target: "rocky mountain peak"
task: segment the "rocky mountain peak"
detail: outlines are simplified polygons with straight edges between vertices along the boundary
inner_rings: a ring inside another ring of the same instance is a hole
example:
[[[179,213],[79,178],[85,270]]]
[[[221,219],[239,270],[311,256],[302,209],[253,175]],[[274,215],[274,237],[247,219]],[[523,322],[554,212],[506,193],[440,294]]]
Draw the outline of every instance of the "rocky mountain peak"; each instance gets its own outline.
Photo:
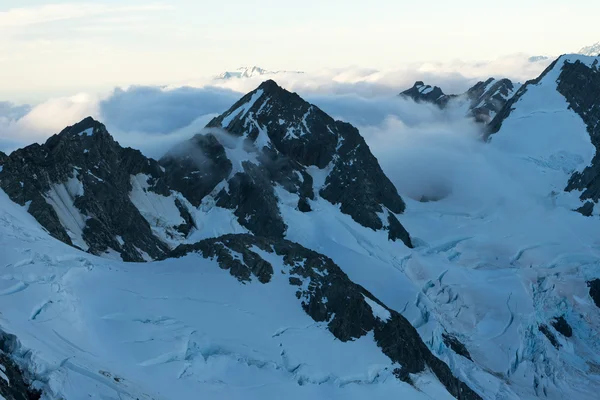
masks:
[[[467,91],[465,95],[470,100],[470,115],[474,117],[476,121],[487,124],[491,121],[494,117],[504,106],[516,91],[517,88],[511,80],[505,78],[498,80],[494,78],[489,78],[488,80],[479,82]]]
[[[257,89],[262,89],[266,91],[273,90],[283,90],[274,80],[270,79],[268,79],[261,83]]]
[[[405,206],[396,189],[383,172],[358,130],[351,125],[340,121],[336,121],[320,109],[302,99],[298,94],[289,92],[270,79],[246,95],[226,112],[209,123],[207,128],[218,129],[252,144],[253,151],[241,163],[241,167],[233,170],[233,176],[229,182],[229,194],[224,191],[217,196],[217,203],[236,210],[241,225],[248,227],[254,220],[252,216],[269,204],[270,226],[254,226],[251,231],[269,232],[271,236],[283,237],[286,227],[277,209],[278,198],[273,191],[273,184],[283,187],[287,192],[298,196],[298,209],[310,212],[310,203],[320,197],[334,204],[339,204],[342,212],[349,215],[357,222],[374,230],[389,229],[391,240],[402,239],[407,245],[411,245],[408,234],[393,214],[403,213]],[[248,209],[242,210],[239,206],[242,198]],[[247,201],[248,196],[253,197],[252,203]],[[224,146],[225,153],[233,153]],[[232,187],[240,191],[232,194]]]
[[[476,122],[486,124],[490,122],[494,117],[503,107],[516,91],[517,87],[508,79],[497,80],[493,78],[490,78],[485,81],[479,81],[472,87],[462,94],[457,95],[453,94],[445,94],[442,89],[436,86],[426,85],[423,81],[418,81],[410,88],[401,93],[400,97],[409,98],[418,103],[427,103],[434,104],[443,109],[450,106],[455,107],[464,108],[467,116],[474,118]]]
[[[64,129],[58,134],[62,136],[67,135],[89,136],[93,136],[94,134],[107,133],[106,128],[102,123],[96,120],[93,117],[89,116],[79,122],[71,126],[69,126]]]
[[[143,261],[159,257],[169,250],[168,238],[155,234],[149,221],[153,213],[143,207],[147,197],[162,197],[171,196],[171,192],[165,184],[164,171],[157,161],[147,158],[137,150],[121,147],[108,132],[103,124],[89,117],[51,137],[42,145],[35,144],[16,151],[6,158],[0,171],[0,186],[12,200],[27,207],[29,212],[57,239],[95,254],[113,256],[128,261]],[[173,236],[178,234],[165,226],[167,230],[166,235]]]
[[[442,90],[442,89],[436,86],[427,85],[422,81],[417,81],[411,88],[404,91],[400,94],[400,96],[411,99],[418,103],[431,103],[443,107],[447,102],[449,100]]]
[[[103,124],[89,117],[51,137],[42,145],[34,144],[5,157],[0,172],[0,186],[12,200],[24,206],[54,236],[64,242],[95,254],[120,258],[126,261],[146,261],[162,257],[172,248],[182,243],[199,223],[194,216],[200,208],[215,206],[233,213],[242,227],[259,236],[284,239],[288,225],[284,210],[295,196],[294,208],[303,213],[311,212],[315,204],[323,200],[338,206],[357,223],[370,229],[387,231],[390,240],[400,240],[412,247],[409,236],[396,217],[406,208],[396,189],[383,172],[358,130],[347,123],[336,121],[317,107],[268,80],[246,95],[226,112],[209,123],[207,131],[175,147],[158,162],[131,148],[123,148],[112,137]]]

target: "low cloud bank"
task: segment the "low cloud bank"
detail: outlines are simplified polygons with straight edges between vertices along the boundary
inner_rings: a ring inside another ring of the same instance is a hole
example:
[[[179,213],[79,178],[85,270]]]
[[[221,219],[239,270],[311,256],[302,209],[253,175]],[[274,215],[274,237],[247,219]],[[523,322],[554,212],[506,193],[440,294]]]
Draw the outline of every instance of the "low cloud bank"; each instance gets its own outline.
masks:
[[[108,129],[122,145],[137,148],[149,156],[158,158],[175,145],[201,131],[212,118],[225,111],[247,92],[256,88],[263,80],[271,78],[287,89],[296,92],[334,117],[351,123],[358,127],[387,174],[397,187],[401,195],[418,200],[435,200],[451,195],[465,204],[473,202],[474,207],[490,195],[497,200],[503,196],[499,183],[505,179],[510,162],[480,140],[481,128],[456,109],[441,110],[433,105],[415,103],[397,96],[399,92],[411,86],[417,80],[440,86],[447,93],[461,93],[477,81],[492,76],[509,78],[523,81],[537,76],[551,60],[529,61],[525,56],[514,56],[486,63],[425,64],[399,71],[385,72],[356,68],[323,71],[311,74],[280,74],[247,79],[216,80],[164,87],[138,86],[117,89],[106,95],[81,94],[70,97],[51,99],[34,107],[0,103],[0,150],[7,152],[34,142],[42,142],[51,135],[89,115],[105,123]]]

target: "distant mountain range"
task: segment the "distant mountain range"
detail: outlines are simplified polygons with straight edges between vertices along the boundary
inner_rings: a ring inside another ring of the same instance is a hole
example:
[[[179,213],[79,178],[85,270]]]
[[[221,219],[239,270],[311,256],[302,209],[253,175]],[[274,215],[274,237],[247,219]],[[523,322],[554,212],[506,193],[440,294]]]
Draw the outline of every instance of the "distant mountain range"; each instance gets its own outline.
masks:
[[[579,50],[578,54],[589,56],[595,56],[593,57],[600,55],[600,42],[596,42],[596,43],[589,46],[584,47]]]
[[[254,77],[263,76],[275,75],[284,73],[293,74],[302,74],[305,72],[297,71],[284,71],[286,70],[273,71],[267,70],[257,66],[244,66],[246,67],[241,67],[234,71],[226,71],[216,76],[215,79],[220,79],[224,80],[240,78],[250,78]]]

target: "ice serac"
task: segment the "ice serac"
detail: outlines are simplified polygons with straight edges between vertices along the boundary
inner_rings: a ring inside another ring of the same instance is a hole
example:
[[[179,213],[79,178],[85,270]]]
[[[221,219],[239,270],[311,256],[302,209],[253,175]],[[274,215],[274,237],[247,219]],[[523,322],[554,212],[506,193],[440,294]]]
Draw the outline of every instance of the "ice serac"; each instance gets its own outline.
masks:
[[[13,152],[2,163],[0,174],[0,186],[12,200],[27,207],[30,214],[57,239],[98,255],[117,256],[126,261],[143,261],[163,255],[169,250],[169,246],[148,220],[152,212],[152,204],[146,207],[146,197],[166,198],[172,194],[165,184],[164,172],[158,162],[145,157],[137,150],[122,147],[110,136],[104,125],[89,117],[51,137],[43,145],[35,144]]]
[[[311,210],[310,201],[319,196],[335,205],[361,225],[376,230],[388,230],[390,240],[402,240],[408,247],[412,246],[409,235],[395,216],[404,212],[405,204],[394,186],[384,173],[358,130],[350,124],[335,120],[315,106],[305,101],[299,96],[280,87],[270,79],[245,96],[229,110],[209,123],[207,127],[227,132],[242,141],[242,147],[248,152],[253,153],[252,160],[240,161],[241,168],[234,169],[234,176],[229,182],[227,190],[223,189],[217,197],[217,205],[234,209],[241,225],[245,226],[254,233],[264,235],[268,226],[258,226],[253,221],[257,219],[256,213],[261,209],[271,215],[268,236],[282,237],[286,229],[277,208],[277,196],[273,189],[274,184],[291,194],[299,196],[297,209],[307,212]]]
[[[296,287],[296,296],[305,312],[317,323],[326,323],[330,332],[341,342],[353,341],[373,333],[376,344],[387,357],[398,366],[393,372],[397,379],[413,384],[412,376],[428,371],[432,372],[456,399],[482,399],[478,394],[454,376],[446,364],[434,356],[422,340],[417,331],[400,313],[388,308],[363,287],[352,282],[344,272],[329,258],[290,241],[263,238],[248,234],[238,235],[228,235],[212,239],[208,239],[192,245],[181,245],[169,255],[177,258],[196,252],[207,258],[216,259],[220,267],[242,282],[250,282],[254,276],[263,284],[269,284],[275,268],[265,259],[265,255],[271,254],[283,257],[283,272],[289,276],[288,281],[291,286]]]
[[[34,380],[28,371],[23,371],[15,360],[20,349],[20,343],[15,336],[0,330],[0,399],[11,400],[35,400],[41,398],[42,392],[34,388],[32,382]]]

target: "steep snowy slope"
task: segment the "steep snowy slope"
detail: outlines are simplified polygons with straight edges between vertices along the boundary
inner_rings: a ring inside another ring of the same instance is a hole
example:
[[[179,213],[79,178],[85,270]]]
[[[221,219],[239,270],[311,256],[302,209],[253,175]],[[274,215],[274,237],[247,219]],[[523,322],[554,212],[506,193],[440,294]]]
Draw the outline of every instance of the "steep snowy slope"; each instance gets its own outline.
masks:
[[[213,398],[243,399],[371,398],[452,399],[440,381],[458,398],[475,399],[480,398],[453,377],[448,367],[434,357],[402,316],[384,305],[366,290],[352,283],[331,260],[291,242],[257,238],[250,235],[234,235],[205,241],[178,249],[174,256],[186,256],[147,264],[125,263],[98,258],[68,246],[50,237],[25,210],[0,193],[0,245],[3,249],[0,285],[1,328],[18,336],[20,343],[12,356],[37,376],[34,386],[43,389],[47,398],[150,399]]]
[[[570,179],[591,164],[596,151],[586,118],[593,118],[595,108],[593,100],[582,101],[588,91],[576,82],[594,82],[596,58],[577,56],[563,56],[540,77],[524,86],[490,124],[495,130],[488,143],[473,144],[472,151],[480,161],[474,164],[479,169],[456,181],[451,195],[438,202],[421,203],[409,201],[403,222],[418,245],[414,251],[394,263],[421,290],[416,300],[421,312],[411,317],[411,304],[403,313],[419,330],[424,338],[431,337],[431,347],[444,343],[443,331],[456,335],[477,367],[494,374],[507,384],[497,386],[497,398],[571,398],[594,399],[600,387],[600,341],[597,333],[600,328],[600,311],[595,303],[594,292],[600,272],[599,236],[600,228],[597,217],[587,218],[573,211],[581,206],[580,193],[565,191]],[[470,364],[454,359],[449,365],[475,380],[479,371]],[[584,111],[577,111],[584,103],[588,106]]]
[[[563,192],[558,186],[564,185],[568,191],[581,191],[581,201],[592,199],[578,210],[585,215],[591,215],[600,196],[599,182],[600,160],[597,156],[600,114],[600,72],[598,68],[599,58],[577,55],[565,55],[556,60],[540,77],[526,84],[502,110],[490,125],[490,133],[495,135],[491,138],[497,146],[508,146],[528,155],[531,159],[546,166],[552,171],[548,175],[548,181],[552,175],[556,178],[552,181],[553,189]],[[562,181],[565,173],[571,175],[567,185]]]

